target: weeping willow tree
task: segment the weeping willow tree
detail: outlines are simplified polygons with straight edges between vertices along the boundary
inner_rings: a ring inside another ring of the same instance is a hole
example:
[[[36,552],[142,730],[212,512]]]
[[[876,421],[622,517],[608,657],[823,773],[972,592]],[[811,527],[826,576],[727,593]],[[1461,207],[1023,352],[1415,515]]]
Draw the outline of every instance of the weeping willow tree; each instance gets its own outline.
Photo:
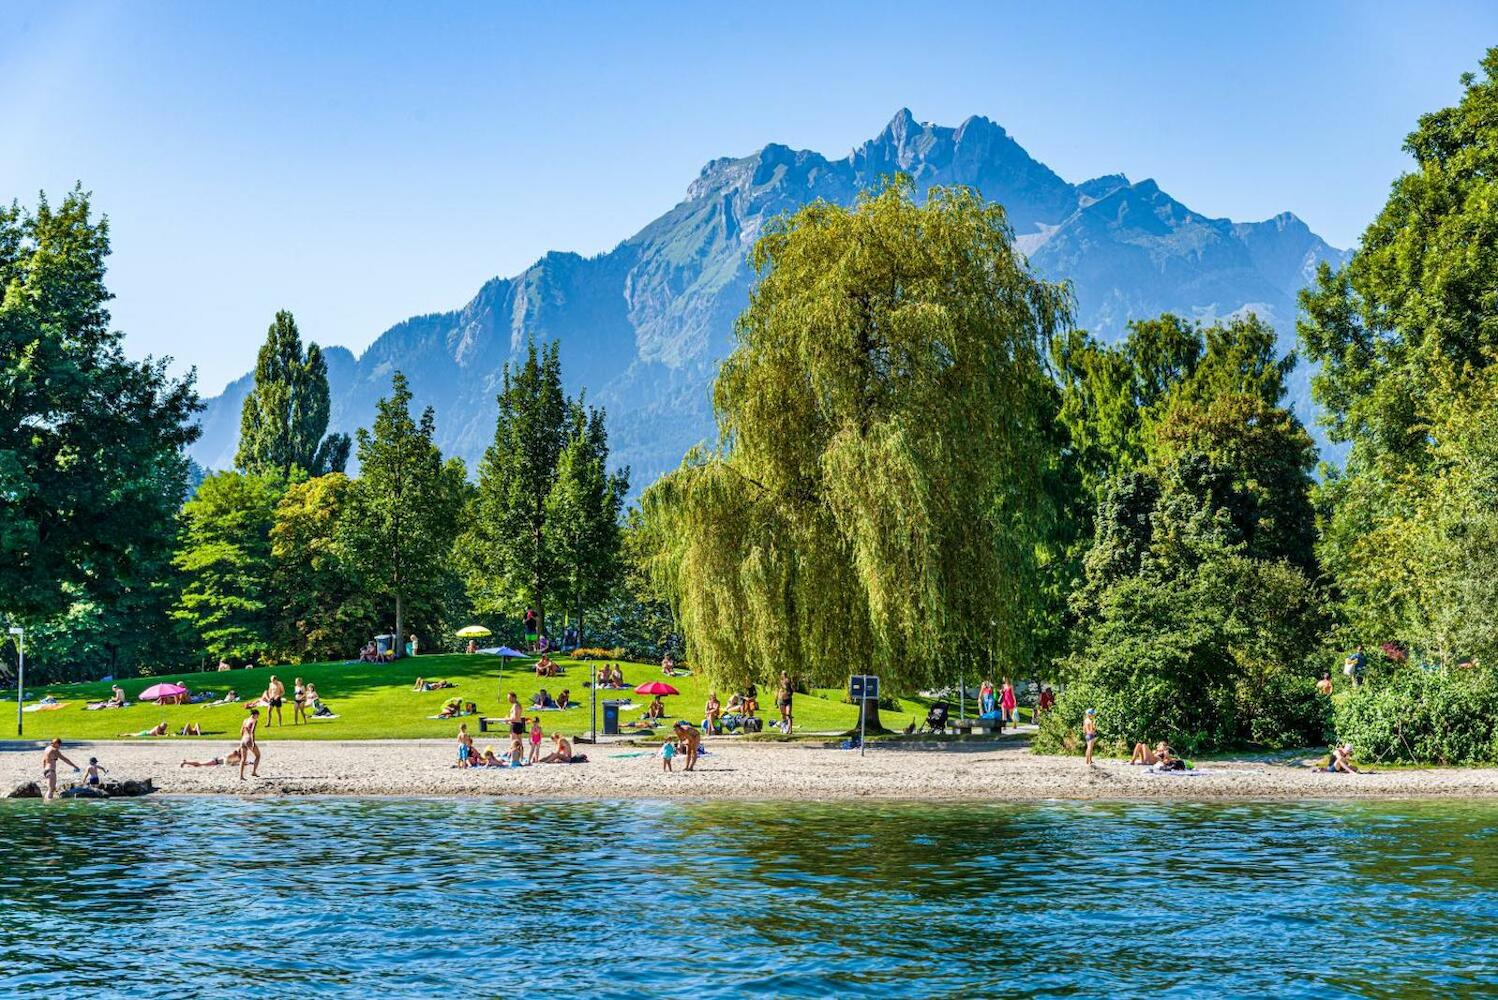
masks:
[[[888,691],[907,692],[957,679],[959,668],[1015,669],[1029,660],[1028,622],[1037,593],[1037,542],[1043,520],[1047,380],[1039,349],[1069,318],[1065,289],[1036,279],[1014,247],[1003,210],[965,189],[933,189],[920,205],[903,178],[847,208],[815,202],[770,227],[750,255],[759,280],[713,390],[720,437],[716,450],[699,450],[643,496],[650,571],[673,602],[694,665],[718,684],[768,683],[784,669],[804,683],[839,686],[849,672],[877,672]]]

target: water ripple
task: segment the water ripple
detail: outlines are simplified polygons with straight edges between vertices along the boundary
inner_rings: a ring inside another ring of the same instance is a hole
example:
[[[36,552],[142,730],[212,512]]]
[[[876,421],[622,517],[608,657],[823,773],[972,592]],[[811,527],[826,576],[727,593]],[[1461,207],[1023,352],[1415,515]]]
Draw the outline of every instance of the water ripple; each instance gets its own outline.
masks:
[[[1498,804],[1416,803],[913,805],[454,800],[162,799],[108,803],[7,803],[0,807],[0,994],[23,996],[503,995],[521,991],[557,996],[893,996],[1015,993],[1044,996],[1406,996],[1492,993],[1498,977]]]

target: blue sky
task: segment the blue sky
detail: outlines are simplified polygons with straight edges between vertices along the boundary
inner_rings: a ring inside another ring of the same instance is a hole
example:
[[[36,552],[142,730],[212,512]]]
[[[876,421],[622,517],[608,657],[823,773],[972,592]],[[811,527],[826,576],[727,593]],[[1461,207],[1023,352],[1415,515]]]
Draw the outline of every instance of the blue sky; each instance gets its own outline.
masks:
[[[1001,123],[1036,157],[1072,181],[1114,171],[1150,178],[1198,212],[1248,221],[1294,210],[1335,245],[1351,245],[1408,162],[1398,147],[1420,113],[1451,103],[1488,44],[1498,44],[1498,4],[1371,3],[928,3],[684,3],[413,4],[297,3],[35,3],[11,9],[0,45],[0,196],[31,202],[40,188],[57,196],[80,180],[113,222],[115,317],[132,354],[168,354],[198,370],[205,395],[247,369],[276,308],[292,308],[306,337],[359,349],[405,316],[460,307],[488,277],[516,273],[548,249],[600,252],[676,203],[705,161],[778,141],[838,156],[877,132],[900,106],[943,125],[980,113]]]

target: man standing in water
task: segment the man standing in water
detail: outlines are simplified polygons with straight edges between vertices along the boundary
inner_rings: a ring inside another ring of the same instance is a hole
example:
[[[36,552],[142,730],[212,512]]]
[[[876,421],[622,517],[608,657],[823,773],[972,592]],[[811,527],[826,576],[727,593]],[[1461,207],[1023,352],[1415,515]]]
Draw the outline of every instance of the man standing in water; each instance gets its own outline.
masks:
[[[267,721],[269,725],[270,714],[273,710],[277,718],[277,725],[283,725],[282,705],[285,694],[285,686],[276,676],[272,675],[264,696],[267,710]]]
[[[258,724],[259,710],[251,707],[248,715],[242,724],[240,742],[240,778],[244,781],[244,769],[250,758],[253,754],[253,763],[251,773],[251,777],[258,777],[258,766],[260,762],[261,756],[256,739],[256,731]]]
[[[61,750],[62,742],[60,738],[54,738],[43,751],[42,771],[47,783],[47,789],[44,797],[49,800],[57,797],[57,762],[60,760],[72,767],[75,773],[79,772],[80,768],[64,755]]]

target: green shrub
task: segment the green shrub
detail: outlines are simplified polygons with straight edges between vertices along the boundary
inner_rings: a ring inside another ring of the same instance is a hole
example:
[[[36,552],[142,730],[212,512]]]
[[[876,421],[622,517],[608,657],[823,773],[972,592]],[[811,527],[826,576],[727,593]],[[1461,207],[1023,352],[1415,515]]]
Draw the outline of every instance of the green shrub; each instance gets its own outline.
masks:
[[[1359,758],[1369,761],[1390,761],[1448,765],[1498,762],[1498,735],[1495,731],[1495,714],[1498,710],[1498,679],[1490,670],[1446,669],[1430,672],[1408,666],[1379,683],[1367,684],[1342,696],[1335,708],[1334,722],[1337,741],[1350,742]]]
[[[1249,715],[1247,737],[1252,744],[1275,749],[1325,745],[1332,737],[1332,700],[1318,692],[1314,678],[1288,673],[1274,675],[1264,685],[1243,692],[1240,696]]]

